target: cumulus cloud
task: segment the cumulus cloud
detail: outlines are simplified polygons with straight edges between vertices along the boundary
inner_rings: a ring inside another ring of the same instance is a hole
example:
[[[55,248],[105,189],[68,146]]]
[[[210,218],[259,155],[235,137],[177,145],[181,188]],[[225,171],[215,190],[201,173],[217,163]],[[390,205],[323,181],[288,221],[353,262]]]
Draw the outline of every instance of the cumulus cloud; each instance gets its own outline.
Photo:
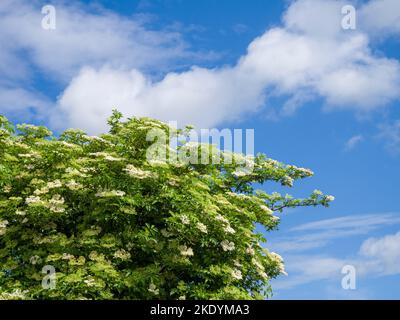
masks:
[[[387,214],[375,214],[348,216],[305,223],[290,229],[288,237],[281,237],[269,241],[269,248],[283,253],[283,255],[289,276],[278,279],[274,286],[278,289],[287,289],[315,281],[336,281],[340,283],[342,276],[342,268],[346,265],[351,265],[355,267],[357,276],[363,277],[392,275],[400,273],[400,232],[383,236],[378,238],[368,238],[363,241],[358,250],[343,257],[315,254],[311,250],[317,248],[321,248],[333,242],[356,236],[364,235],[389,225],[395,225],[400,224],[400,217],[398,213],[389,213]]]
[[[378,138],[379,138],[385,141],[385,146],[388,151],[393,154],[398,154],[400,151],[400,120],[396,120],[392,122],[380,125],[379,130]]]
[[[400,2],[397,0],[372,0],[365,4],[359,11],[359,20],[360,27],[367,31],[375,37],[383,38],[388,36],[393,35],[400,33]]]
[[[106,67],[96,68],[84,68],[73,80],[61,96],[58,103],[57,114],[67,119],[71,125],[87,127],[91,131],[100,131],[104,129],[100,125],[109,114],[112,107],[116,106],[127,115],[145,115],[165,120],[178,120],[179,124],[193,123],[201,127],[212,127],[225,122],[234,121],[259,110],[264,104],[269,95],[290,97],[284,105],[283,114],[292,113],[306,101],[321,97],[325,102],[327,109],[350,109],[360,112],[367,112],[383,106],[399,97],[400,91],[400,63],[396,60],[374,55],[370,48],[368,35],[361,30],[342,30],[341,25],[341,7],[346,3],[342,1],[300,0],[293,3],[284,15],[282,27],[272,28],[251,42],[245,55],[241,57],[235,65],[211,69],[193,67],[187,71],[179,73],[174,72],[168,73],[160,80],[155,82],[146,74],[135,69],[124,70]]]
[[[66,86],[53,107],[39,109],[47,111],[43,114],[51,119],[51,126],[61,129],[72,126],[84,128],[93,133],[103,132],[105,120],[110,114],[112,108],[117,107],[127,116],[149,116],[164,120],[177,120],[180,125],[192,123],[200,127],[213,127],[226,122],[236,121],[261,110],[269,96],[281,96],[286,98],[279,113],[285,115],[293,113],[306,102],[320,98],[326,109],[349,109],[358,112],[366,112],[380,108],[400,97],[400,65],[397,60],[375,55],[371,49],[369,33],[382,28],[382,23],[373,24],[377,17],[369,12],[378,5],[372,1],[359,7],[368,24],[355,30],[342,30],[341,25],[341,7],[348,2],[329,0],[299,0],[292,2],[283,16],[281,26],[268,29],[250,43],[245,54],[233,65],[213,68],[193,66],[186,70],[177,72],[177,64],[181,57],[197,61],[199,55],[189,52],[179,32],[148,30],[139,18],[122,16],[99,7],[84,7],[80,5],[56,2],[57,21],[56,30],[42,30],[40,22],[42,18],[40,6],[18,0],[5,0],[0,3],[0,40],[5,44],[0,56],[1,86],[10,90],[29,87],[31,79],[36,71]],[[396,9],[397,5],[394,1],[385,1],[385,12],[390,13],[388,8]],[[5,101],[0,100],[0,110],[5,112]]]
[[[321,248],[331,243],[337,239],[360,235],[365,235],[382,227],[391,225],[400,224],[400,215],[392,213],[379,213],[375,214],[352,215],[329,219],[320,220],[299,225],[288,230],[287,235],[270,242],[273,250],[286,253],[303,252],[312,249]]]
[[[112,68],[136,68],[151,73],[159,72],[184,63],[188,60],[200,60],[200,55],[189,50],[180,33],[173,31],[159,30],[155,31],[148,28],[143,18],[136,16],[122,16],[95,5],[74,3],[68,3],[62,0],[53,2],[56,12],[56,30],[46,30],[41,27],[44,16],[41,12],[42,7],[39,1],[3,0],[0,3],[0,41],[1,45],[0,56],[0,112],[14,114],[20,111],[24,100],[26,110],[34,106],[36,114],[47,116],[55,110],[48,103],[41,103],[46,92],[41,93],[31,89],[41,77],[47,81],[52,82],[52,86],[63,88],[77,75],[83,66],[98,68],[107,65]],[[9,99],[14,94],[16,100]],[[22,97],[16,94],[23,91]],[[26,99],[28,92],[31,99]]]
[[[370,238],[364,241],[360,249],[360,254],[368,259],[376,260],[378,262],[375,265],[378,271],[383,274],[396,274],[400,273],[400,231],[395,234],[385,236],[381,238]]]

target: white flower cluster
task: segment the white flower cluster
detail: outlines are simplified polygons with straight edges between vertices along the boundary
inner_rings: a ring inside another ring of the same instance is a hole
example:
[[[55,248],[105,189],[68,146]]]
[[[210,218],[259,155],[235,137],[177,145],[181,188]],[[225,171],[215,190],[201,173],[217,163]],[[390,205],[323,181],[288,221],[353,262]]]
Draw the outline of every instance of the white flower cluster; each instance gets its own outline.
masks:
[[[189,247],[185,246],[187,245],[181,245],[183,246],[179,246],[179,248],[181,255],[186,256],[193,256],[194,254],[193,249]]]
[[[153,294],[155,295],[159,295],[159,289],[152,283],[151,282],[148,288],[148,291]]]
[[[35,255],[33,256],[31,256],[29,260],[32,265],[35,265],[41,262],[41,258],[39,256]]]
[[[4,292],[0,294],[0,300],[10,300],[25,299],[28,292],[28,290],[26,290],[22,291],[21,289],[17,289],[12,292],[8,293],[9,292]]]
[[[89,287],[93,287],[96,283],[95,279],[93,277],[89,276],[88,278],[84,280],[84,283]]]
[[[265,205],[261,205],[260,208],[268,214],[273,214],[273,212],[270,208]]]
[[[4,235],[6,232],[6,228],[9,223],[7,220],[0,220],[0,235]]]
[[[125,195],[126,193],[124,191],[116,190],[112,190],[110,191],[100,191],[95,194],[96,197],[104,198],[109,197],[121,197]]]
[[[222,240],[220,244],[223,250],[226,251],[233,251],[235,248],[235,244],[233,242],[226,240]]]
[[[190,224],[190,220],[188,216],[186,215],[181,215],[180,219],[182,223],[183,224],[187,225]]]
[[[83,177],[83,178],[88,177],[88,175],[84,173],[83,173],[78,170],[74,168],[70,168],[70,167],[66,169],[66,173],[70,176],[74,176]]]
[[[273,261],[274,261],[278,264],[279,270],[281,274],[288,275],[284,268],[283,259],[280,255],[274,252],[270,252],[269,255]]]
[[[229,220],[222,216],[222,215],[219,214],[214,218],[218,221],[222,222],[224,224],[223,229],[225,233],[234,234],[237,232],[231,227]]]
[[[25,203],[29,206],[35,206],[39,205],[44,206],[46,203],[40,197],[36,196],[30,196],[25,199]]]
[[[101,157],[108,161],[112,161],[110,162],[117,161],[123,161],[123,159],[122,158],[118,158],[111,155],[105,152],[97,152],[95,153],[90,153],[89,155],[97,157]]]
[[[117,258],[121,259],[122,260],[126,260],[130,259],[131,255],[130,253],[123,249],[121,249],[117,250],[114,254],[114,257]]]
[[[83,188],[83,185],[77,182],[73,179],[71,180],[70,180],[65,184],[68,189],[73,190],[78,190]]]
[[[5,185],[3,188],[3,192],[6,193],[10,193],[12,189],[13,188],[9,185]]]
[[[125,169],[122,169],[130,176],[139,179],[153,178],[157,177],[155,173],[138,168],[133,165],[129,164],[130,165],[127,165]]]
[[[252,256],[255,254],[255,250],[251,247],[250,246],[246,248],[246,253]]]
[[[47,187],[50,189],[54,188],[58,188],[62,187],[62,185],[61,181],[57,179],[58,180],[52,181],[54,182],[49,182],[47,183]]]
[[[335,199],[335,197],[331,195],[327,195],[329,196],[326,196],[326,200],[329,202],[336,200]]]
[[[85,135],[82,137],[89,141],[94,141],[104,143],[109,145],[113,145],[113,143],[100,137],[96,136],[91,136]]]
[[[24,158],[41,158],[41,155],[39,153],[35,152],[29,152],[31,153],[19,154],[18,155],[19,157]]]
[[[197,229],[204,233],[208,233],[207,226],[205,224],[198,222],[196,225]]]
[[[49,202],[48,206],[49,210],[55,213],[61,213],[65,211],[65,209],[63,205],[65,201],[64,198],[57,194],[56,193],[49,201]]]
[[[240,270],[236,269],[234,269],[231,274],[232,277],[237,280],[241,280],[242,278],[242,272]]]

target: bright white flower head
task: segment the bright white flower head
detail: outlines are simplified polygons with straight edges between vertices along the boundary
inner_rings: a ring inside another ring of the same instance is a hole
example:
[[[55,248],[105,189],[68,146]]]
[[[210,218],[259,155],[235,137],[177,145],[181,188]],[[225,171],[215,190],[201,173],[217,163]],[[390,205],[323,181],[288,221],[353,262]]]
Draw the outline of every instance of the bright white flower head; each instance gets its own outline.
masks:
[[[155,178],[156,176],[156,174],[150,171],[143,170],[134,166],[135,165],[130,164],[128,165],[127,165],[125,169],[122,169],[130,176],[138,179]]]
[[[54,188],[58,188],[62,187],[62,185],[61,181],[57,179],[58,180],[56,180],[52,182],[48,182],[47,185],[47,186],[49,189]]]
[[[224,223],[229,223],[229,222],[226,218],[219,214],[214,218],[218,221],[220,221]]]
[[[96,197],[106,198],[107,197],[121,197],[125,195],[126,193],[124,191],[116,190],[112,190],[110,191],[100,191],[95,194]]]
[[[39,256],[35,255],[33,256],[31,256],[29,260],[32,265],[37,265],[35,264],[40,263],[41,259]]]
[[[120,249],[118,250],[114,253],[114,257],[117,258],[119,258],[123,260],[127,260],[131,257],[130,253],[124,250],[124,249]]]
[[[201,232],[205,233],[209,232],[207,230],[206,224],[205,226],[204,224],[199,222],[199,223],[196,224],[197,230],[198,228]]]
[[[254,249],[251,247],[247,247],[246,249],[246,253],[250,255],[254,255],[255,253]]]
[[[227,240],[222,240],[220,244],[223,250],[226,251],[233,251],[235,249],[235,245],[234,243]]]
[[[237,232],[229,225],[225,227],[224,226],[224,231],[227,233],[231,234],[235,234]]]
[[[155,295],[159,295],[159,289],[152,283],[151,282],[148,288],[148,291],[154,294]]]
[[[264,211],[269,214],[273,214],[273,211],[268,207],[264,205],[261,205],[260,208]]]
[[[183,245],[179,247],[179,248],[181,255],[186,256],[193,256],[194,254],[193,249],[189,247],[185,246],[187,245]]]
[[[234,279],[241,280],[242,278],[242,274],[240,270],[236,269],[234,269],[231,274],[231,275]]]
[[[181,222],[186,225],[190,224],[190,220],[188,216],[186,215],[182,215],[180,218]]]

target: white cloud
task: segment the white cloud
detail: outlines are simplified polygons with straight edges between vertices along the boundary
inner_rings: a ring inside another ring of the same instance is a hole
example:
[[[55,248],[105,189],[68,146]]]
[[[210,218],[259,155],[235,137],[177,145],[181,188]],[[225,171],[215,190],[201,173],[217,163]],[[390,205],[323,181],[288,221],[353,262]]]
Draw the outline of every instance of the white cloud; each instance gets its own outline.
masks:
[[[342,239],[354,236],[365,235],[376,229],[386,226],[400,224],[400,214],[385,213],[385,214],[380,213],[378,214],[355,215],[321,220],[303,224],[292,228],[288,231],[286,236],[282,236],[270,242],[271,248],[278,252],[301,252],[312,249],[324,247],[336,239]]]
[[[208,69],[194,66],[187,71],[164,73],[168,70],[175,70],[177,58],[199,58],[196,54],[189,53],[181,35],[177,32],[167,31],[154,31],[147,29],[137,17],[125,17],[98,7],[86,7],[56,2],[57,28],[51,31],[42,30],[40,7],[17,0],[7,0],[0,3],[0,39],[7,44],[1,54],[0,70],[4,73],[0,85],[6,83],[8,88],[15,89],[29,86],[29,79],[35,69],[46,75],[48,79],[69,83],[60,95],[55,107],[44,113],[51,118],[51,125],[61,129],[71,126],[86,129],[91,132],[98,132],[105,129],[104,124],[113,107],[118,107],[126,116],[149,116],[165,120],[177,120],[181,124],[192,123],[200,127],[213,127],[222,123],[240,120],[262,108],[268,96],[280,96],[287,97],[280,114],[290,114],[308,101],[321,97],[326,103],[326,109],[350,109],[359,112],[367,112],[384,106],[400,96],[400,65],[398,61],[375,55],[371,50],[367,28],[354,31],[341,29],[341,6],[348,3],[331,0],[300,0],[293,2],[283,16],[281,27],[272,28],[251,42],[246,53],[234,65]],[[154,70],[164,75],[154,80]],[[0,100],[0,110],[5,111],[5,102]],[[15,73],[11,71],[13,64],[18,66]],[[373,20],[375,15],[369,15],[368,19]],[[393,6],[392,2],[387,1],[387,6]],[[360,10],[368,11],[363,5]]]
[[[388,235],[381,238],[370,238],[364,241],[360,249],[360,254],[368,259],[379,262],[374,264],[377,271],[382,274],[396,274],[400,273],[400,232],[397,233],[392,235]]]
[[[41,6],[18,0],[1,1],[0,8],[0,37],[7,45],[4,49],[15,56],[24,49],[29,61],[55,79],[68,80],[79,71],[82,66],[91,66],[100,67],[106,64],[114,67],[137,68],[145,69],[151,66],[159,67],[168,64],[171,60],[186,56],[185,45],[179,33],[174,32],[154,31],[146,29],[138,17],[124,17],[101,8],[88,5],[68,4],[59,1],[54,4],[56,11],[56,30],[46,30],[42,28],[41,21],[44,16],[41,12]]]
[[[59,99],[58,112],[70,120],[70,125],[84,127],[88,122],[87,130],[98,131],[105,129],[101,125],[109,114],[112,107],[116,106],[128,115],[145,115],[165,120],[178,120],[179,124],[193,123],[201,127],[213,127],[225,121],[232,121],[240,119],[262,107],[268,95],[279,95],[290,96],[283,113],[293,112],[305,101],[318,97],[324,98],[329,109],[342,108],[365,112],[381,107],[400,96],[400,65],[398,61],[373,55],[369,46],[367,34],[357,31],[341,30],[341,11],[342,1],[300,0],[290,6],[283,19],[283,27],[270,29],[250,43],[247,52],[235,65],[212,69],[194,67],[186,72],[166,74],[164,78],[154,83],[149,77],[135,69],[128,70],[108,68],[83,69],[74,79]],[[96,90],[97,86],[103,88],[109,85],[114,89]]]
[[[398,154],[400,151],[400,120],[396,120],[391,123],[382,124],[379,129],[380,131],[378,135],[379,138],[384,140],[385,142],[386,149],[390,152],[394,154]]]
[[[350,139],[349,138],[345,145],[345,150],[349,150],[347,151],[354,149],[358,144],[364,140],[364,139],[363,135],[360,134],[352,136]]]
[[[368,32],[373,35],[380,38],[386,37],[400,32],[400,1],[396,0],[372,0],[365,4],[359,11],[359,18],[358,20],[361,27]]]
[[[97,5],[73,3],[60,0],[52,2],[56,10],[56,30],[46,30],[42,28],[41,22],[44,16],[41,12],[42,7],[38,1],[2,0],[0,4],[0,41],[1,45],[0,56],[0,113],[16,114],[23,107],[22,101],[26,100],[25,106],[27,110],[35,104],[36,113],[42,116],[46,116],[55,111],[46,104],[36,105],[38,101],[42,100],[42,95],[31,89],[35,84],[33,80],[39,76],[50,82],[54,82],[56,86],[65,86],[76,76],[83,66],[99,68],[106,65],[113,68],[138,68],[147,72],[158,73],[164,71],[172,66],[186,64],[188,59],[197,61],[201,58],[199,54],[191,52],[179,32],[161,30],[155,31],[148,28],[140,16],[122,16],[107,10]],[[25,91],[23,95],[14,101],[9,99],[11,92]],[[25,99],[26,92],[30,93],[31,101]]]
[[[365,215],[352,216],[321,220],[300,225],[289,230],[290,236],[277,238],[269,241],[269,249],[282,253],[289,276],[278,278],[274,284],[275,289],[287,289],[315,281],[336,281],[339,285],[343,276],[342,267],[349,264],[355,267],[357,277],[371,277],[400,274],[400,232],[383,236],[379,238],[369,238],[363,241],[358,250],[353,253],[348,253],[343,257],[338,257],[327,254],[316,254],[309,251],[316,248],[321,248],[334,241],[347,240],[351,237],[365,235],[382,227],[395,225],[400,223],[400,214],[371,214]]]

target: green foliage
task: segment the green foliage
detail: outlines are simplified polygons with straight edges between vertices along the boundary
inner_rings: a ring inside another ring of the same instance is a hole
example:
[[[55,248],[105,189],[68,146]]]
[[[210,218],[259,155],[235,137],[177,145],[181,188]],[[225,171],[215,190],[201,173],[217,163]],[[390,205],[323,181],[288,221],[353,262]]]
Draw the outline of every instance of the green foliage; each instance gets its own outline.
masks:
[[[148,118],[121,120],[123,115],[115,111],[109,120],[110,132],[99,137],[85,135],[84,131],[69,129],[57,138],[46,128],[29,125],[19,125],[16,130],[4,117],[0,116],[0,298],[9,299],[261,299],[271,294],[269,280],[285,272],[280,256],[263,248],[264,236],[254,229],[260,223],[267,231],[278,228],[279,218],[273,214],[287,207],[326,205],[334,198],[315,191],[308,199],[294,199],[289,196],[253,190],[252,184],[275,181],[291,188],[294,180],[305,178],[313,174],[310,170],[285,165],[262,155],[244,159],[251,162],[253,171],[242,174],[237,160],[232,163],[191,164],[178,159],[173,162],[148,162],[145,154],[152,142],[145,140],[149,131],[155,129],[174,135],[189,135],[191,127],[181,130],[175,130],[160,122]],[[44,266],[53,266],[56,272],[55,288],[45,288],[42,284]],[[224,157],[213,148],[214,156]],[[179,152],[187,152],[182,145]],[[234,159],[239,159],[243,155],[234,155]]]

